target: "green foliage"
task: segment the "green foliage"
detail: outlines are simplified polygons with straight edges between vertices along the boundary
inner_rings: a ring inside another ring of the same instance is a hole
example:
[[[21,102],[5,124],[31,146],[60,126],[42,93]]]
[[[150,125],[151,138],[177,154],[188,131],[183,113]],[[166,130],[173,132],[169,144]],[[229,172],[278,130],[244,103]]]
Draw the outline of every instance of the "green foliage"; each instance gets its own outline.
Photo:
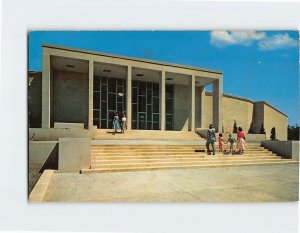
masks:
[[[288,140],[295,140],[299,141],[299,127],[297,124],[294,126],[290,126],[289,124],[288,129]]]

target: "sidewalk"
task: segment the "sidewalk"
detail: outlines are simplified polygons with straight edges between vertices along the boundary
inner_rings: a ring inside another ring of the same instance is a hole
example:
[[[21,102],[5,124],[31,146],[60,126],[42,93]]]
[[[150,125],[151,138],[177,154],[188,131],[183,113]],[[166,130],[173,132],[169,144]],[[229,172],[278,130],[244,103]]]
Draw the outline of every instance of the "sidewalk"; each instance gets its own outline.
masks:
[[[176,170],[166,170],[135,172],[124,172],[102,173],[85,175],[76,173],[54,173],[47,194],[46,192],[45,201],[82,202],[160,202],[273,202],[298,201],[298,164],[285,164],[281,165],[268,165],[215,168],[188,169]]]

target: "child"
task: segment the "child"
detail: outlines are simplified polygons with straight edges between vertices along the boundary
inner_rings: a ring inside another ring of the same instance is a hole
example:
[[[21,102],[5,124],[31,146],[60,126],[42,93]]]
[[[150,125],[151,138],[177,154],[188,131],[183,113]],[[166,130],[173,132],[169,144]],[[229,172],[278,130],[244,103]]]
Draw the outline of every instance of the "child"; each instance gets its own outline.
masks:
[[[223,140],[224,141],[222,137],[222,133],[220,133],[218,138],[219,148],[219,152],[223,152],[223,142],[224,144]]]
[[[232,153],[233,155],[234,150],[233,152],[233,148],[235,140],[235,139],[231,137],[231,134],[229,134],[229,138],[228,138],[227,142],[225,142],[226,145],[229,141],[230,145],[230,153]]]

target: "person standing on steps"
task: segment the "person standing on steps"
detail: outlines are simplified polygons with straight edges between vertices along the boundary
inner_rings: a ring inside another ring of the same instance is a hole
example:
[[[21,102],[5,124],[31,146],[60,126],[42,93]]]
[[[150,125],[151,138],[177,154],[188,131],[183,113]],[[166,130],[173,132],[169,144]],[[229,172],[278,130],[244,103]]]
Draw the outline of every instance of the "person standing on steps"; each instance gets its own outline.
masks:
[[[125,131],[126,128],[127,130],[127,119],[125,113],[126,112],[123,112],[121,122],[121,132],[124,133]]]
[[[207,150],[207,154],[210,155],[211,153],[209,146],[212,145],[213,153],[214,156],[215,154],[215,145],[214,145],[216,140],[215,133],[214,128],[213,130],[213,125],[211,124],[210,123],[209,128],[207,132],[207,135],[206,140],[207,138],[206,146]]]
[[[119,117],[117,112],[115,112],[115,115],[113,121],[113,128],[115,131],[116,134],[117,132],[117,130],[120,129]]]
[[[238,127],[237,138],[237,144],[239,151],[240,154],[243,154],[245,149],[245,143],[246,145],[245,140],[246,140],[245,135],[241,127]]]

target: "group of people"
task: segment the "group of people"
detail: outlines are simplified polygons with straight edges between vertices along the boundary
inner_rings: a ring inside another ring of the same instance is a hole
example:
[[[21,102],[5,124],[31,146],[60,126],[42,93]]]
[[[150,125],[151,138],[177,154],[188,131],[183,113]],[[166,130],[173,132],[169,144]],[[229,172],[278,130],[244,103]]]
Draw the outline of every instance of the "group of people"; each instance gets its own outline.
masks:
[[[220,133],[217,140],[218,140],[219,152],[223,152],[223,145],[229,143],[230,145],[230,153],[233,154],[234,154],[234,143],[237,142],[238,153],[241,154],[243,154],[245,149],[246,144],[246,140],[245,135],[241,127],[238,127],[237,138],[236,140],[235,140],[230,133],[229,136],[226,142],[225,143],[223,137],[222,133]],[[210,146],[211,144],[213,155],[215,155],[215,145],[216,139],[215,130],[212,124],[210,124],[207,133],[207,139],[206,146],[208,155],[212,154],[211,153]]]
[[[121,129],[121,133],[124,133],[127,128],[127,119],[124,111],[122,114],[121,120],[120,121],[119,114],[116,112],[115,111],[113,122],[113,126],[112,126],[115,131],[116,134],[117,132],[118,131],[116,130]]]

